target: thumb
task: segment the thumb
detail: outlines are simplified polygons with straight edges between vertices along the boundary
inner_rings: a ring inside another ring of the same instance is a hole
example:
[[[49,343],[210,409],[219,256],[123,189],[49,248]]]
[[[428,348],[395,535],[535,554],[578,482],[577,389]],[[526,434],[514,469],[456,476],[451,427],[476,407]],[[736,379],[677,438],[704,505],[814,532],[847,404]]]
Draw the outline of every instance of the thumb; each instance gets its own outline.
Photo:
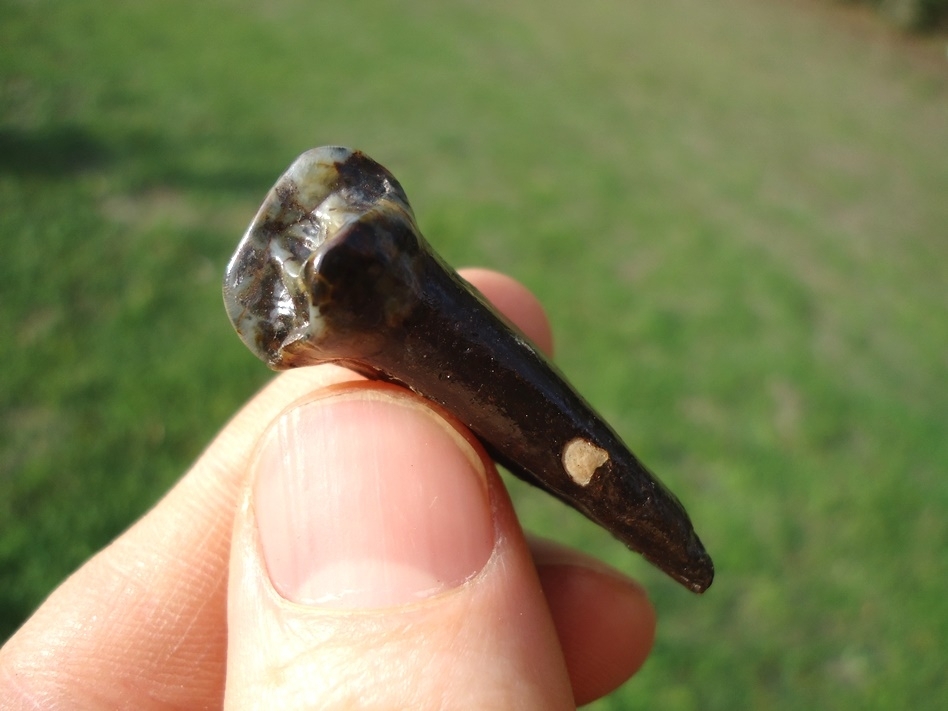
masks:
[[[399,388],[361,381],[325,391],[284,411],[262,437],[244,501],[237,515],[229,564],[227,708],[573,708],[573,696],[556,633],[527,548],[496,470],[480,447],[419,398]]]

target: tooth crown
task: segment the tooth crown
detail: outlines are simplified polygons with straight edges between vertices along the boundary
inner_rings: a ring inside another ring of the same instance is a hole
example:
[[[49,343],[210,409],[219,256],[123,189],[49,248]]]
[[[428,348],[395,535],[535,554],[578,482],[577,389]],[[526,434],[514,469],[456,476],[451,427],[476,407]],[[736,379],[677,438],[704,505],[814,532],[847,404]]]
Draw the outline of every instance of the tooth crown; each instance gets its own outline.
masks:
[[[713,580],[713,566],[681,504],[638,459],[541,353],[440,259],[421,235],[404,191],[390,172],[360,152],[335,146],[306,151],[277,181],[242,240],[225,273],[224,300],[229,315],[244,343],[274,370],[335,361],[367,375],[407,386],[453,413],[479,437],[493,457],[516,474],[583,512],[689,589],[702,593]]]
[[[342,147],[321,147],[303,153],[276,182],[244,236],[227,269],[224,285],[225,305],[237,331],[251,351],[274,368],[290,367],[294,354],[338,336],[325,326],[325,311],[333,311],[333,296],[322,274],[322,262],[333,263],[334,238],[341,233],[356,231],[354,223],[373,220],[375,216],[390,216],[390,221],[400,218],[407,223],[406,236],[415,231],[413,214],[402,188],[387,170],[362,154]],[[322,360],[337,359],[330,349]]]

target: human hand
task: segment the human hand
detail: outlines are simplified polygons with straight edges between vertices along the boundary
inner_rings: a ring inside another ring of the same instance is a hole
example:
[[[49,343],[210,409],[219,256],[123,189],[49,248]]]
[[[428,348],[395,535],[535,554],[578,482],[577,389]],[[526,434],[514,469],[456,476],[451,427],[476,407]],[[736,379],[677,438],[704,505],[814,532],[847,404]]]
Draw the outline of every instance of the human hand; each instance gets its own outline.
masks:
[[[642,665],[652,645],[656,618],[643,590],[621,574],[577,552],[543,541],[526,542],[496,469],[473,436],[449,416],[406,390],[365,380],[347,370],[329,365],[291,371],[276,378],[236,415],[183,478],[145,517],[63,583],[0,651],[0,708],[231,708],[479,708],[559,709],[590,702],[616,688]],[[549,327],[539,303],[519,284],[494,272],[470,270],[463,274],[545,351],[553,347]]]

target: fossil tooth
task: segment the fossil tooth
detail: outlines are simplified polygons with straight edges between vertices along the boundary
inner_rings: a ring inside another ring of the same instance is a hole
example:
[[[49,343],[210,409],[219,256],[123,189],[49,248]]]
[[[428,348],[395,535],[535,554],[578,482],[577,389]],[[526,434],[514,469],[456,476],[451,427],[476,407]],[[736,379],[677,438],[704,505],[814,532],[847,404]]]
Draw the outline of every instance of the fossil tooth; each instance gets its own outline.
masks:
[[[362,153],[339,147],[321,147],[306,152],[293,163],[270,191],[227,267],[223,292],[228,315],[248,348],[275,370],[334,361],[372,377],[402,384],[447,409],[474,432],[497,461],[517,475],[576,508],[689,589],[702,593],[713,581],[713,565],[679,500],[641,463],[551,363],[434,252],[419,232],[405,192],[391,173]]]

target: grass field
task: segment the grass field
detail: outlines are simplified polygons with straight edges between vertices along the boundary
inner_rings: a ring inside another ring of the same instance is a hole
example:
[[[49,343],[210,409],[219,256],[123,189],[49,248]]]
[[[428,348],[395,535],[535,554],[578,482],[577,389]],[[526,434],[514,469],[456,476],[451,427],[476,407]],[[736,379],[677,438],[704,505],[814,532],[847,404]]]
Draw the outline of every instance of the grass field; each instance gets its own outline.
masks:
[[[948,626],[948,68],[883,30],[853,31],[837,11],[790,0],[647,0],[551,4],[524,0],[309,3],[300,0],[133,3],[0,0],[0,640],[8,636],[64,576],[128,525],[166,491],[233,411],[270,376],[232,334],[219,297],[222,268],[268,187],[297,153],[329,142],[360,147],[394,171],[411,197],[424,232],[450,262],[503,269],[527,283],[549,306],[562,369],[685,503],[717,563],[717,582],[701,599],[683,591],[578,516],[546,497],[511,483],[526,525],[592,551],[646,582],[659,610],[659,635],[654,655],[635,680],[595,708],[729,709],[946,708],[945,642]]]

